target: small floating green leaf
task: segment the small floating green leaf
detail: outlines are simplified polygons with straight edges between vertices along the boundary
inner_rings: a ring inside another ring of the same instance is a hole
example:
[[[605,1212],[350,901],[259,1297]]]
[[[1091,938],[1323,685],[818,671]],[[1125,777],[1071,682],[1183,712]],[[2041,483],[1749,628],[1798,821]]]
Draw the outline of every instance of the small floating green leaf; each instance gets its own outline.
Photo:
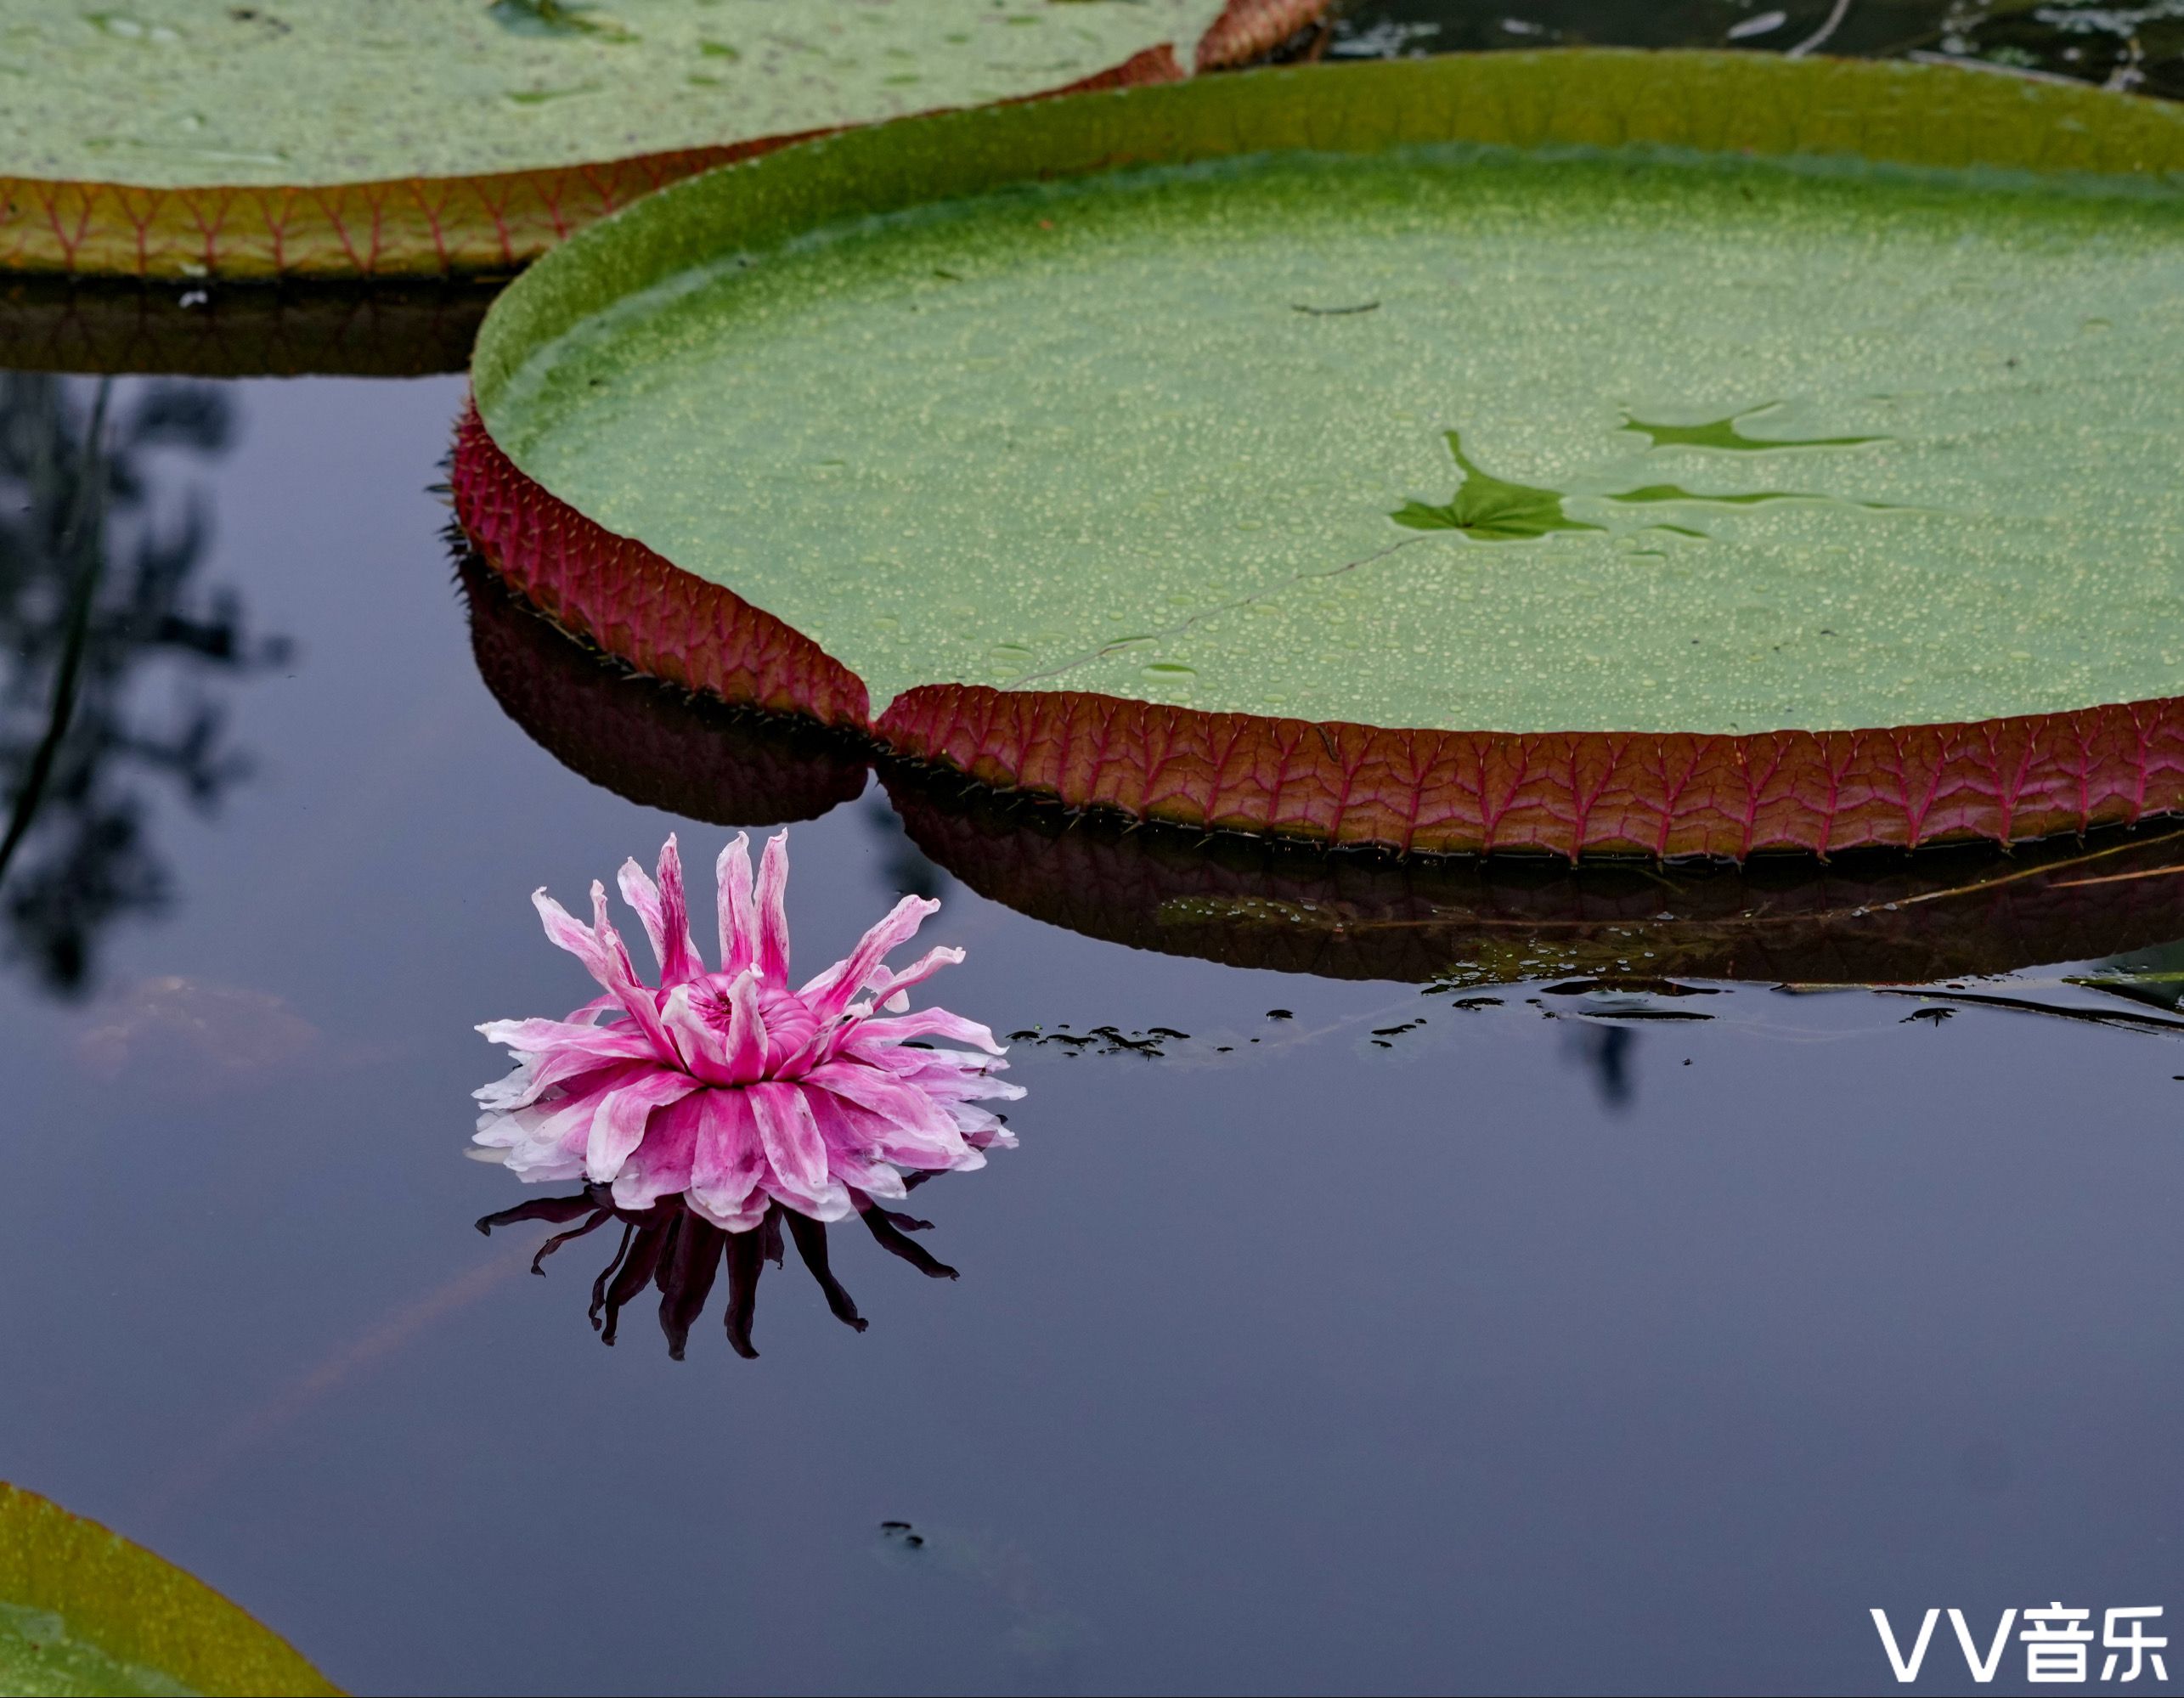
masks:
[[[1624,429],[1646,436],[1654,448],[1688,447],[1730,451],[1763,452],[1803,448],[1859,446],[1888,440],[1879,436],[1854,436],[1796,439],[1769,439],[1748,437],[1739,427],[1741,420],[1752,415],[1747,412],[1695,425],[1645,422],[1626,413]]]
[[[1562,510],[1563,497],[1555,491],[1515,483],[1488,475],[1465,457],[1457,431],[1445,435],[1448,448],[1464,478],[1448,503],[1435,505],[1413,499],[1391,515],[1397,523],[1414,530],[1455,530],[1482,541],[1532,540],[1557,531],[1600,531],[1602,527],[1571,519]]]

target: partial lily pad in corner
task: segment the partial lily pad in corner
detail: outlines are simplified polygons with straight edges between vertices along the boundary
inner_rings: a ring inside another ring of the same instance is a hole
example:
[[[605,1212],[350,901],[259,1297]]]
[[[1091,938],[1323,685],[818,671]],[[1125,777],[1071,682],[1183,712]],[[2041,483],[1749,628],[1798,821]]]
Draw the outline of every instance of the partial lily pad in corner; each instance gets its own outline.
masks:
[[[2085,89],[2027,87],[1936,67],[1579,51],[1315,68],[927,120],[814,144],[674,189],[558,253],[495,303],[472,369],[479,409],[456,460],[457,510],[487,555],[571,626],[680,681],[703,681],[731,636],[747,697],[872,729],[898,752],[1065,801],[1185,823],[1420,849],[1714,854],[2034,837],[2184,807],[2184,491],[2172,445],[2184,432],[2184,111]],[[1372,312],[1300,313],[1299,303],[1374,303]]]
[[[0,1482],[0,1691],[25,1695],[331,1694],[338,1691],[284,1640],[201,1582],[142,1548],[34,1494]]]
[[[0,54],[39,74],[10,81],[0,111],[0,271],[147,277],[391,277],[509,271],[574,229],[669,180],[802,136],[927,110],[1186,75],[1253,56],[1316,14],[1325,0],[1135,0],[1130,4],[1056,5],[1047,0],[618,0],[612,6],[557,0],[279,0],[232,7],[186,0],[126,0],[94,10],[71,0],[14,0],[0,20]]]

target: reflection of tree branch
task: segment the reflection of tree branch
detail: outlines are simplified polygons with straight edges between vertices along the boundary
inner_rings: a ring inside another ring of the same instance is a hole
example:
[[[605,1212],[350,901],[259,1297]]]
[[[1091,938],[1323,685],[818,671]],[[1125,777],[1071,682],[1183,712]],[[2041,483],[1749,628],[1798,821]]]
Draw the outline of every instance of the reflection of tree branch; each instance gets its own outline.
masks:
[[[0,681],[0,773],[10,814],[0,850],[0,911],[11,954],[29,958],[49,989],[74,993],[87,981],[98,934],[121,914],[155,911],[166,899],[167,878],[147,836],[143,776],[171,783],[192,805],[208,810],[251,769],[225,742],[223,714],[198,690],[156,717],[140,704],[147,666],[165,660],[194,672],[240,673],[282,660],[285,645],[246,636],[240,601],[230,591],[197,592],[192,582],[212,533],[206,505],[192,495],[172,526],[155,525],[152,452],[220,453],[231,436],[229,400],[214,385],[160,383],[141,389],[118,423],[109,419],[108,388],[100,386],[86,427],[61,379],[0,372],[0,634],[13,657]]]
[[[102,441],[111,386],[110,379],[100,380],[84,445],[85,473],[79,480],[69,527],[63,532],[59,556],[72,570],[73,581],[63,657],[55,680],[47,728],[17,793],[5,838],[0,840],[0,882],[4,882],[7,871],[42,799],[59,747],[72,715],[93,602],[104,563],[103,541],[96,528],[102,516],[92,492],[97,486],[104,446]]]

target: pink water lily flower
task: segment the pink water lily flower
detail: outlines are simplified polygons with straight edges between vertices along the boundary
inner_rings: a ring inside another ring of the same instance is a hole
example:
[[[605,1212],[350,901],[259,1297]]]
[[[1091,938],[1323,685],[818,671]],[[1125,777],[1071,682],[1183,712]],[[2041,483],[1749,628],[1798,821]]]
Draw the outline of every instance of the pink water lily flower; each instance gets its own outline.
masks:
[[[580,959],[607,993],[566,1018],[489,1022],[477,1030],[515,1053],[516,1071],[474,1093],[483,1108],[475,1137],[527,1182],[584,1180],[610,1187],[617,1206],[636,1210],[679,1193],[696,1214],[731,1233],[756,1227],[773,1201],[820,1221],[843,1218],[863,1199],[904,1197],[903,1170],[967,1170],[984,1165],[985,1148],[1016,1141],[979,1101],[1020,1097],[1022,1090],[994,1077],[1006,1064],[989,1029],[936,1007],[908,1013],[907,991],[963,952],[936,947],[900,973],[883,963],[940,905],[906,896],[840,962],[792,990],[786,912],[787,838],[782,832],[767,842],[754,883],[746,835],[738,835],[717,861],[721,969],[708,972],[691,937],[676,839],[670,835],[659,856],[657,884],[631,860],[621,869],[620,889],[646,929],[661,969],[657,987],[642,983],[608,917],[603,885],[592,884],[593,923],[583,926],[540,889],[533,898],[550,939]],[[928,1038],[972,1045],[981,1053],[928,1046]]]

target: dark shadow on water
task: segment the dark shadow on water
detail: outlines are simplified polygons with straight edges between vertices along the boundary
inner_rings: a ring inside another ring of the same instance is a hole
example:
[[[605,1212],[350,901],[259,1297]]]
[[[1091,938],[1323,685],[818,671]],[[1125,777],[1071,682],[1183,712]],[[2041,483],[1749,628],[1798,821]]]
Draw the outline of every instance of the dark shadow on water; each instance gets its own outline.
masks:
[[[1806,856],[1756,858],[1744,866],[1607,863],[1574,869],[1547,858],[1399,860],[1076,815],[897,766],[883,775],[911,842],[972,889],[1024,914],[1110,942],[1233,965],[1339,978],[1433,983],[1449,988],[1577,978],[1613,987],[1679,977],[1811,984],[1923,984],[2145,950],[2184,935],[2184,832],[2173,825],[2020,847],[2013,855],[1978,848],[1846,855],[1827,863]]]
[[[251,770],[248,759],[227,744],[222,706],[203,688],[206,680],[238,677],[286,660],[285,642],[250,635],[238,597],[194,582],[211,535],[210,514],[193,491],[177,516],[163,512],[146,456],[163,449],[211,457],[223,452],[233,435],[230,402],[211,386],[165,382],[141,387],[125,404],[49,375],[0,371],[0,621],[8,654],[0,693],[0,775],[4,775],[8,825],[0,843],[0,916],[9,956],[26,962],[48,990],[76,995],[93,979],[99,935],[122,915],[155,913],[170,899],[167,876],[150,836],[148,793],[166,784],[198,810],[211,811]]]
[[[510,589],[472,553],[463,548],[458,556],[459,578],[469,606],[474,659],[484,683],[507,716],[566,768],[629,800],[707,823],[758,826],[813,819],[861,794],[869,770],[861,746],[816,726],[719,703],[630,672],[567,634]]]
[[[703,1313],[724,1266],[729,1287],[722,1315],[728,1344],[742,1357],[756,1358],[753,1328],[758,1287],[765,1262],[784,1266],[787,1233],[837,1319],[861,1333],[869,1324],[831,1268],[827,1226],[773,1204],[759,1227],[747,1232],[729,1233],[697,1216],[675,1195],[640,1212],[617,1207],[607,1186],[588,1185],[577,1194],[533,1200],[478,1220],[479,1232],[534,1221],[569,1228],[546,1239],[533,1259],[532,1272],[543,1276],[545,1259],[569,1242],[613,1222],[622,1228],[614,1255],[593,1283],[588,1318],[605,1344],[616,1343],[622,1310],[652,1288],[659,1292],[658,1319],[671,1358],[683,1361],[690,1332]],[[906,1234],[928,1230],[933,1223],[886,1207],[853,1190],[858,1220],[880,1246],[929,1278],[955,1279],[958,1274]],[[914,1188],[931,1173],[906,1175],[906,1184]]]
[[[76,283],[46,279],[0,279],[0,367],[40,372],[222,377],[323,375],[403,377],[461,371],[466,369],[477,330],[499,285],[337,285],[295,286]]]
[[[952,881],[908,838],[900,815],[877,793],[865,804],[864,815],[879,850],[881,876],[891,895],[913,894],[931,900],[943,898]]]

